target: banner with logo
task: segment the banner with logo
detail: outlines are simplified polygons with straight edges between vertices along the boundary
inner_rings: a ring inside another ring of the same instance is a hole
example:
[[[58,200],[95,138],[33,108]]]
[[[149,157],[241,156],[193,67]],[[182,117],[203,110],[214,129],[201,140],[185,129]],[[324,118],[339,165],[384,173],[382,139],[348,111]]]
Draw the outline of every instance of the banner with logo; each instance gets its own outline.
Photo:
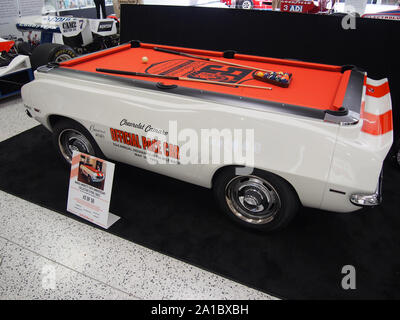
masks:
[[[110,202],[115,164],[96,157],[82,153],[74,151],[72,160],[68,198],[67,211],[68,211],[102,227],[107,229],[120,218],[109,212],[109,208]]]

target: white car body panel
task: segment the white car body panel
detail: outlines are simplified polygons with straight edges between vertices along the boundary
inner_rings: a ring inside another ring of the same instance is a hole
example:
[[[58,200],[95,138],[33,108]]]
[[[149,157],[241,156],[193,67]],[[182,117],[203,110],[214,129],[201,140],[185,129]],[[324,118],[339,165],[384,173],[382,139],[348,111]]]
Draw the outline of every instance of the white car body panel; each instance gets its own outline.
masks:
[[[150,123],[153,127],[168,130],[170,120],[176,120],[178,129],[191,128],[200,135],[200,130],[214,128],[221,129],[254,129],[255,152],[254,167],[274,173],[288,181],[294,188],[304,206],[339,212],[350,212],[360,209],[349,201],[350,195],[357,192],[364,193],[373,193],[376,189],[383,161],[390,148],[392,141],[391,132],[383,136],[372,136],[361,131],[363,118],[356,125],[345,126],[320,120],[285,113],[249,108],[244,104],[240,107],[197,98],[117,84],[113,85],[44,72],[35,72],[35,80],[22,88],[23,99],[35,119],[51,130],[49,116],[56,115],[67,117],[80,123],[91,133],[106,157],[211,189],[213,176],[218,169],[230,164],[191,164],[183,165],[165,164],[153,165],[142,158],[133,156],[131,151],[115,147],[111,138],[110,128],[115,128],[132,133],[137,133],[134,128],[120,126],[122,119],[139,123]],[[381,113],[391,95],[375,101],[366,99],[364,93],[364,100],[372,112]],[[334,193],[330,189],[341,190],[344,194]],[[182,141],[178,142],[182,152]],[[36,113],[33,108],[41,109]],[[182,161],[185,153],[181,152]]]
[[[8,74],[17,72],[29,69],[31,68],[31,65],[29,57],[24,55],[18,55],[12,60],[8,66],[0,67],[0,77]]]

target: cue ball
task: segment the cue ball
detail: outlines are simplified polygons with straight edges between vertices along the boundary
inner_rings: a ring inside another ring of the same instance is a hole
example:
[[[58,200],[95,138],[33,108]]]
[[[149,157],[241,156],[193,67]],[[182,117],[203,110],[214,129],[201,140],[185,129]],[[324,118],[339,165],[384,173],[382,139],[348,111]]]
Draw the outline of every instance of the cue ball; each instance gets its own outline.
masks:
[[[143,63],[147,63],[148,61],[148,57],[144,56],[143,55],[142,60]]]

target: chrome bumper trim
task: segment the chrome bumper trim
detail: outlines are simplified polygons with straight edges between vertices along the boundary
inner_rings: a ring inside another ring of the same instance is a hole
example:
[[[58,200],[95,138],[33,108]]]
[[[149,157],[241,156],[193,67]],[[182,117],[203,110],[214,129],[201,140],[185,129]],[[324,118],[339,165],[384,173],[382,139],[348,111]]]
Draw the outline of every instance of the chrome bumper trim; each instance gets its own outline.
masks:
[[[369,207],[379,205],[382,201],[382,188],[383,172],[381,172],[379,179],[377,188],[375,193],[373,194],[352,194],[350,198],[350,201],[355,205],[365,207]]]

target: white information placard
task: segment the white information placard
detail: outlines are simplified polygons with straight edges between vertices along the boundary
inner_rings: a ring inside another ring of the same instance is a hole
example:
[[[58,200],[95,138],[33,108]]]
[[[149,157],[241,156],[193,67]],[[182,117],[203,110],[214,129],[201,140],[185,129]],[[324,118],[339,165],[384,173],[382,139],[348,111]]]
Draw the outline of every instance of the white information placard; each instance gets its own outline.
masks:
[[[112,163],[99,158],[82,153],[74,151],[72,160],[68,198],[67,211],[68,211],[102,227],[107,229],[120,218],[109,212],[109,209],[115,165]]]

